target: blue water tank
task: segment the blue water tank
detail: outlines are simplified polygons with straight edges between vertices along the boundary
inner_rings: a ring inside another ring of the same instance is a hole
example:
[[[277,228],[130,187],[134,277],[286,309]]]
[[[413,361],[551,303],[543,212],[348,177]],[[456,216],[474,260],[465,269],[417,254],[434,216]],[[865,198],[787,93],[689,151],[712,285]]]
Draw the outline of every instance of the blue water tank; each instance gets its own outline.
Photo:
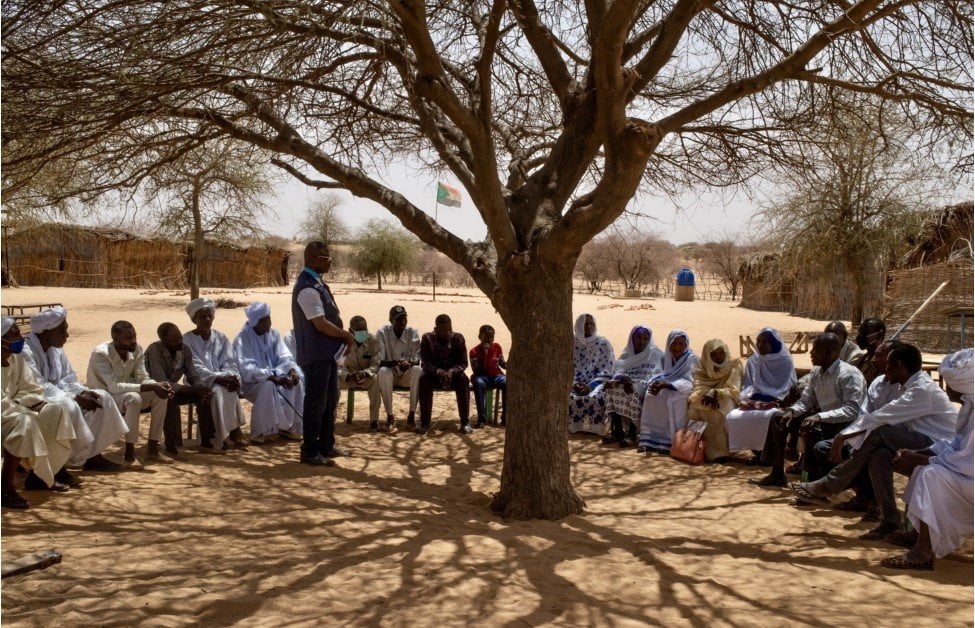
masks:
[[[693,287],[695,284],[695,277],[693,272],[690,268],[684,267],[677,274],[677,286],[689,286]]]

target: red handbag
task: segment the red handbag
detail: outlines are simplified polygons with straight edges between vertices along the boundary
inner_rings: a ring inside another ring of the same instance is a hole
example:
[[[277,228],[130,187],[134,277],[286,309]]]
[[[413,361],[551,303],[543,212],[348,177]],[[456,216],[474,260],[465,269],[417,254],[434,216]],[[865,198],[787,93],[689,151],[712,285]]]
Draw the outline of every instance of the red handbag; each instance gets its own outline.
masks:
[[[702,464],[705,460],[705,439],[704,432],[708,424],[703,421],[688,421],[687,425],[675,434],[670,451],[671,457],[692,464]]]

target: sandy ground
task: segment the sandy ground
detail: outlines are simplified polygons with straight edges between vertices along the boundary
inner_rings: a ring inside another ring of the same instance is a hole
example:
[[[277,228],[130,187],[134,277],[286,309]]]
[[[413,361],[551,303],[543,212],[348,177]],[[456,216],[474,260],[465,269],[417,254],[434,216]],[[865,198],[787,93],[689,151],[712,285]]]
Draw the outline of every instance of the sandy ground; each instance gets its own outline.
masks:
[[[65,555],[60,566],[2,581],[2,620],[11,625],[319,625],[323,620],[356,625],[792,625],[875,624],[972,625],[973,561],[971,542],[938,563],[935,572],[899,573],[877,565],[896,548],[855,538],[869,527],[850,514],[788,506],[788,492],[755,488],[744,481],[756,473],[739,463],[691,468],[659,455],[649,457],[602,446],[589,436],[570,437],[574,484],[587,503],[586,514],[559,521],[504,522],[486,507],[499,482],[504,432],[493,428],[460,437],[449,395],[436,396],[434,431],[425,440],[403,432],[391,437],[367,433],[365,398],[361,399],[355,424],[338,426],[339,441],[356,455],[322,471],[297,464],[297,445],[278,443],[214,458],[189,452],[180,463],[113,475],[86,475],[84,488],[64,494],[28,493],[31,510],[2,513],[2,557],[6,560],[53,546]],[[661,345],[670,327],[686,328],[697,350],[710,337],[721,337],[737,353],[738,336],[771,324],[785,333],[822,328],[824,322],[736,308],[727,302],[628,300],[579,294],[575,310],[594,312],[602,332],[620,350],[632,324],[649,324]],[[68,307],[71,338],[66,348],[77,371],[84,375],[90,348],[108,338],[108,326],[119,317],[133,321],[145,346],[154,339],[157,324],[171,319],[187,330],[185,294],[131,290],[24,288],[3,291],[4,305],[59,301]],[[472,340],[480,323],[493,323],[505,349],[510,337],[486,299],[472,291],[452,290],[431,303],[428,292],[376,292],[339,284],[335,292],[345,318],[361,312],[376,330],[393,303],[402,303],[421,332],[431,328],[436,313],[449,312],[456,329]],[[207,292],[241,301],[266,300],[279,324],[289,320],[289,289]],[[244,320],[242,310],[220,310],[215,326],[235,335]],[[405,415],[406,396],[395,396],[399,417]]]

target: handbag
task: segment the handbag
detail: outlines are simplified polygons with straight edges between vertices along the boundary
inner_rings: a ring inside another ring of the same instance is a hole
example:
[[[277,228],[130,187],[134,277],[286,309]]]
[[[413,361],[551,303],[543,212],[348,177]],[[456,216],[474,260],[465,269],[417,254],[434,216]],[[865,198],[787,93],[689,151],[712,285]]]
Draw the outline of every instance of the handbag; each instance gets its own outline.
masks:
[[[688,421],[683,429],[678,430],[673,439],[670,451],[671,457],[692,464],[702,464],[705,459],[705,438],[704,433],[708,423],[702,421]]]

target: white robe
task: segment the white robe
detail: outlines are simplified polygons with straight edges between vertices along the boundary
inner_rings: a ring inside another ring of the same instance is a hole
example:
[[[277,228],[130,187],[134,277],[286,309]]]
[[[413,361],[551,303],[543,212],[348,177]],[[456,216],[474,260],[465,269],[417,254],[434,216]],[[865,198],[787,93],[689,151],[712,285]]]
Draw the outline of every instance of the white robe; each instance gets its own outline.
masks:
[[[210,338],[206,341],[192,331],[184,334],[184,344],[189,347],[193,355],[193,363],[204,385],[209,386],[212,392],[211,405],[215,431],[212,445],[213,449],[221,449],[231,431],[244,425],[243,413],[238,394],[214,383],[215,379],[220,376],[233,375],[239,378],[240,374],[232,344],[226,336],[217,330],[211,330]]]
[[[63,349],[50,347],[45,354],[36,333],[27,336],[23,355],[38,382],[43,386],[45,400],[62,406],[68,414],[76,433],[72,446],[72,454],[67,464],[78,467],[88,459],[103,452],[109,445],[123,438],[129,430],[112,396],[103,390],[90,390],[80,382]],[[84,411],[75,400],[76,395],[89,390],[93,391],[98,397],[102,407],[91,411]]]
[[[304,384],[302,375],[291,353],[276,330],[271,330],[263,336],[257,336],[252,330],[246,329],[240,332],[234,342],[234,348],[240,370],[243,395],[254,404],[251,416],[251,436],[276,434],[281,430],[300,434],[304,430],[300,414],[304,397]],[[291,390],[268,381],[271,376],[286,376],[293,368],[299,375],[298,384]]]
[[[907,505],[907,516],[915,528],[920,528],[921,521],[928,525],[932,548],[936,557],[940,558],[952,552],[962,544],[962,538],[973,536],[973,508],[975,501],[973,494],[973,434],[971,417],[973,409],[971,396],[966,394],[958,418],[958,432],[953,440],[936,443],[930,448],[937,454],[930,458],[928,464],[915,469],[905,490],[904,500]]]
[[[50,487],[54,482],[54,474],[63,467],[71,454],[71,444],[75,437],[74,427],[62,406],[49,403],[38,412],[29,408],[44,400],[44,389],[35,379],[23,355],[11,355],[9,365],[1,367],[2,381],[0,388],[2,407],[0,411],[0,430],[4,448],[12,454],[25,460],[37,476]]]

